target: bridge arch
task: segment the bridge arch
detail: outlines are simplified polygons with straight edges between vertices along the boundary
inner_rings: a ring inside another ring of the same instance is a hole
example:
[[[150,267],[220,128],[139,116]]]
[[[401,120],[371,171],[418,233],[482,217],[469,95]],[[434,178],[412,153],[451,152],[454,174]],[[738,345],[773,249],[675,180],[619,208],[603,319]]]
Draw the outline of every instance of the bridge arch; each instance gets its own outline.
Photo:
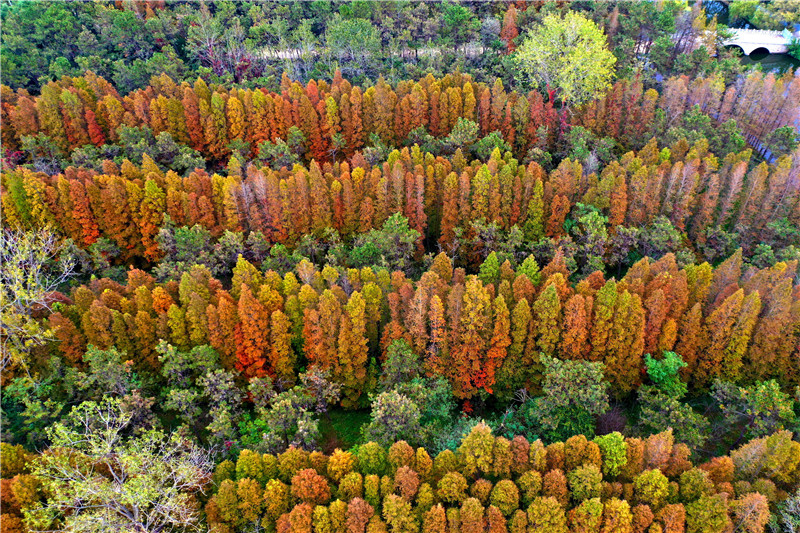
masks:
[[[728,46],[736,46],[740,47],[745,55],[749,56],[753,54],[772,54],[787,53],[790,40],[780,32],[775,31],[748,29],[734,29],[732,38],[723,43]]]
[[[764,46],[760,46],[751,50],[751,51],[748,55],[752,57],[753,56],[765,56],[770,54],[771,52],[768,48]]]
[[[732,50],[737,50],[740,52],[741,56],[745,56],[747,55],[741,45],[735,44],[726,44],[725,47]]]

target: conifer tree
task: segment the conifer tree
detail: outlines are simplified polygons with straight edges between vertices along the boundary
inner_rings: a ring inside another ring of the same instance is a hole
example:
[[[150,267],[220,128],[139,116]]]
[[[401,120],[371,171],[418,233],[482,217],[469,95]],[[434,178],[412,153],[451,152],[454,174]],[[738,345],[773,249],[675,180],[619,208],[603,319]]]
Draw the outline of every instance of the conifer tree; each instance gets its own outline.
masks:
[[[725,351],[731,340],[734,326],[741,310],[744,297],[744,289],[740,289],[723,301],[706,319],[706,326],[708,333],[708,348],[701,353],[699,358],[696,372],[692,378],[701,386],[707,385],[713,379],[721,375],[725,359]]]
[[[488,317],[491,307],[489,296],[477,278],[470,278],[466,284],[462,303],[463,307],[458,327],[457,343],[451,347],[453,366],[450,370],[455,395],[460,398],[468,398],[475,394],[485,381],[486,377],[485,363],[488,335]]]
[[[269,358],[271,367],[274,371],[277,377],[287,383],[293,383],[295,378],[294,365],[296,358],[292,345],[291,322],[284,312],[280,310],[274,310],[271,315]]]
[[[361,293],[356,291],[351,296],[345,308],[346,314],[342,315],[339,333],[338,350],[338,371],[334,375],[343,384],[343,405],[347,407],[355,407],[366,383],[367,372],[368,350],[366,334],[365,301]]]
[[[511,342],[508,348],[506,357],[496,376],[497,386],[496,391],[499,396],[508,398],[525,385],[526,379],[531,361],[525,350],[527,342],[531,319],[531,311],[527,300],[523,298],[517,302],[512,313],[510,330]]]
[[[142,244],[144,248],[144,254],[147,259],[153,261],[159,258],[161,254],[159,247],[154,239],[160,228],[165,210],[165,193],[159,186],[154,179],[146,179],[142,200],[139,210],[138,224],[140,233],[142,237]]]
[[[517,25],[517,12],[513,4],[511,4],[504,14],[503,23],[501,30],[500,37],[506,44],[507,53],[513,53],[516,48],[514,41],[519,35],[519,31]]]
[[[597,293],[594,300],[593,316],[591,329],[589,337],[592,348],[588,359],[592,361],[597,361],[601,360],[605,352],[606,348],[613,325],[613,321],[614,311],[616,307],[617,293],[616,282],[610,279]]]
[[[236,369],[251,377],[260,377],[265,375],[268,371],[266,351],[269,343],[269,316],[266,309],[253,294],[247,285],[243,284],[238,302],[239,332],[237,336],[237,356]]]
[[[561,306],[555,284],[549,284],[541,293],[532,306],[533,316],[531,323],[531,338],[535,340],[536,350],[552,356],[558,345],[562,328]]]
[[[499,296],[495,299],[493,308],[494,320],[494,330],[489,349],[487,353],[485,389],[491,393],[496,378],[495,377],[497,370],[502,367],[503,362],[507,354],[507,348],[511,345],[510,332],[510,318],[508,309],[503,296]]]
[[[564,325],[559,352],[568,359],[584,359],[588,353],[590,347],[587,341],[589,333],[589,322],[587,314],[587,299],[579,294],[575,294],[565,303],[564,310]]]

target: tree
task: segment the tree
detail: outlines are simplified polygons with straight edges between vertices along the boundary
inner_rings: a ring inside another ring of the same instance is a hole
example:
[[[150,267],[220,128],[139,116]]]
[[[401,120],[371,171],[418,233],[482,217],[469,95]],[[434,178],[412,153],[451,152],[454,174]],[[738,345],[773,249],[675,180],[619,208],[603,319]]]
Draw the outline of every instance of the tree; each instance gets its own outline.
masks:
[[[589,331],[589,320],[587,314],[587,308],[586,299],[583,295],[578,294],[571,296],[564,306],[564,327],[559,352],[569,359],[583,359],[586,353],[590,347],[587,342]]]
[[[680,379],[679,370],[686,366],[681,357],[673,352],[664,352],[664,358],[658,361],[647,355],[646,362],[648,376],[653,385],[646,385],[639,388],[638,400],[641,407],[640,424],[644,433],[658,433],[671,428],[675,433],[680,441],[696,449],[706,441],[709,423],[703,415],[695,413],[691,406],[681,401],[687,391],[687,387]]]
[[[256,406],[258,416],[256,420],[243,422],[240,427],[243,434],[242,441],[254,448],[275,453],[291,449],[313,449],[319,437],[318,421],[316,414],[325,412],[329,404],[337,402],[340,396],[340,387],[326,379],[325,374],[313,370],[300,376],[301,384],[277,394],[269,378],[252,378],[248,388]]]
[[[374,57],[379,53],[381,44],[379,33],[369,20],[365,20],[361,18],[349,19],[344,19],[336,14],[327,24],[325,37],[327,45],[338,60],[343,72],[358,76],[363,74],[366,68],[370,67],[374,61]]]
[[[602,476],[600,470],[596,465],[588,464],[579,467],[569,472],[567,476],[572,499],[576,502],[579,502],[600,497],[601,490]]]
[[[247,375],[259,377],[266,374],[267,350],[269,343],[269,314],[267,310],[252,293],[248,285],[242,284],[241,294],[238,304],[238,314],[240,322],[237,332],[237,359],[236,368]]]
[[[534,302],[532,308],[534,316],[531,326],[530,334],[535,342],[537,350],[547,355],[554,355],[558,343],[561,331],[561,305],[555,283],[551,283],[543,290]]]
[[[347,528],[347,533],[365,533],[367,525],[374,514],[374,508],[361,498],[354,498],[348,502],[346,526]]]
[[[160,257],[161,252],[155,239],[163,220],[165,212],[165,193],[154,179],[147,179],[145,183],[144,191],[139,211],[139,229],[142,236],[142,241],[145,257],[150,260],[156,260]]]
[[[492,388],[494,384],[496,372],[502,365],[507,353],[507,348],[511,345],[510,330],[510,318],[508,309],[505,303],[503,296],[499,296],[495,299],[494,306],[494,332],[491,341],[491,346],[487,353],[486,382],[484,386],[488,392],[492,392]]]
[[[532,533],[543,533],[547,532],[558,533],[567,533],[568,529],[567,526],[566,515],[562,506],[554,497],[537,497],[528,508],[527,512],[528,516],[528,531]]]
[[[601,451],[603,462],[602,469],[604,474],[608,476],[615,477],[620,473],[627,463],[627,445],[624,438],[620,432],[613,432],[602,436],[596,437],[593,442],[597,444]]]
[[[755,533],[763,531],[770,517],[769,507],[767,499],[764,495],[754,492],[743,496],[735,500],[730,503],[730,508],[732,512],[734,525],[737,530],[749,533]]]
[[[528,34],[516,53],[516,58],[520,71],[521,82],[536,85],[545,85],[552,101],[558,90],[565,105],[579,105],[608,87],[611,79],[616,58],[606,47],[606,37],[596,24],[577,12],[569,11],[564,18],[554,15],[547,15],[540,26]]]
[[[350,407],[355,407],[362,392],[367,375],[367,358],[368,360],[365,315],[365,301],[361,293],[356,291],[351,296],[345,308],[346,314],[342,315],[338,343],[338,364],[334,366],[339,370],[333,376],[343,385],[344,405]]]
[[[491,303],[489,295],[478,278],[472,278],[467,281],[463,299],[461,318],[458,330],[458,337],[460,342],[451,349],[454,365],[450,370],[454,391],[457,397],[464,398],[470,398],[486,383],[485,360],[487,354],[489,331],[488,324],[491,313]]]
[[[365,439],[388,445],[398,440],[404,439],[414,442],[419,438],[422,430],[420,423],[421,414],[419,406],[411,399],[393,390],[378,395],[371,403],[371,422],[362,429]]]
[[[491,428],[486,424],[481,422],[473,427],[468,435],[464,437],[457,451],[463,462],[462,472],[468,477],[473,479],[479,475],[486,475],[491,473],[493,455],[494,439]]]
[[[704,496],[686,505],[686,521],[687,531],[691,533],[709,533],[719,531],[724,531],[731,527],[731,522],[727,510],[728,505],[727,500],[727,494],[722,493],[709,496]]]
[[[445,39],[453,43],[454,49],[457,50],[460,45],[465,44],[474,36],[480,27],[480,23],[471,9],[460,4],[447,2],[444,6],[442,16],[442,32]]]
[[[294,364],[296,359],[296,356],[292,347],[291,323],[286,314],[279,310],[274,310],[271,316],[271,342],[269,354],[270,363],[278,378],[288,383],[293,383],[295,376]]]
[[[48,494],[47,502],[26,511],[26,519],[39,530],[58,520],[64,529],[78,531],[122,530],[135,531],[154,531],[200,527],[200,518],[194,495],[203,489],[212,472],[213,464],[209,452],[175,434],[170,437],[155,429],[131,434],[134,429],[132,414],[123,410],[121,399],[106,399],[101,403],[85,402],[74,408],[63,422],[57,422],[47,431],[51,441],[50,452],[41,456],[31,472],[40,480]]]
[[[542,434],[551,440],[562,440],[576,434],[592,435],[594,431],[594,417],[604,413],[608,410],[607,386],[603,379],[603,364],[580,361],[563,361],[550,357],[543,356],[541,360],[545,368],[542,391],[544,395],[529,404],[529,414],[541,428]]]
[[[601,524],[603,512],[603,505],[598,497],[592,499],[583,501],[575,508],[568,513],[568,516],[571,527],[571,531],[578,533],[588,533],[601,530],[600,526]]]
[[[775,381],[759,382],[747,387],[741,387],[729,382],[716,380],[713,385],[711,395],[721,412],[728,427],[735,428],[742,428],[741,436],[749,439],[763,437],[794,426],[796,419],[794,408],[795,403],[788,394],[781,391],[779,384]]]
[[[492,490],[490,497],[491,504],[497,507],[504,516],[509,517],[519,508],[520,500],[520,494],[519,489],[515,483],[509,479],[503,479],[498,482]]]
[[[417,515],[413,512],[411,503],[396,495],[390,494],[385,499],[383,505],[383,516],[392,533],[418,533],[419,527]]]
[[[293,497],[303,502],[320,505],[326,504],[331,498],[330,488],[326,479],[311,468],[307,468],[301,470],[291,478],[291,493]]]
[[[466,492],[468,485],[467,481],[464,476],[457,472],[448,472],[439,480],[438,484],[437,495],[440,500],[447,503],[456,504],[461,503],[466,497]]]
[[[0,357],[0,370],[13,365],[24,369],[27,365],[27,353],[36,346],[40,346],[54,338],[54,332],[46,328],[31,315],[35,311],[50,311],[55,299],[54,291],[71,276],[74,264],[70,257],[55,261],[62,248],[56,235],[46,229],[33,232],[4,230],[0,235],[0,251],[3,267],[0,274],[0,339],[2,346]]]
[[[506,44],[507,52],[510,53],[514,52],[516,48],[516,43],[513,41],[519,36],[519,31],[517,25],[517,10],[512,3],[504,15],[502,28],[500,32],[500,37]]]

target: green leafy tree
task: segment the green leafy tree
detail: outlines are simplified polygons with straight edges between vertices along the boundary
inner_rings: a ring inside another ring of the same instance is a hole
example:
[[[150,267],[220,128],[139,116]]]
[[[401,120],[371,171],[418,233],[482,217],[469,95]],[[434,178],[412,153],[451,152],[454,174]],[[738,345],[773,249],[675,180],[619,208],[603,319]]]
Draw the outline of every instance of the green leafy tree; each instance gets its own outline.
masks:
[[[442,15],[442,35],[444,40],[453,44],[454,49],[468,42],[475,36],[480,28],[480,23],[473,11],[459,3],[452,2],[448,2],[443,6]]]
[[[371,440],[387,446],[398,440],[404,440],[417,443],[422,431],[420,422],[421,416],[420,408],[411,398],[396,391],[392,390],[376,396],[371,405],[371,422],[362,428],[362,432],[366,440]]]
[[[375,56],[379,53],[381,44],[379,33],[369,20],[358,18],[344,19],[337,15],[328,22],[325,36],[326,42],[332,53],[338,61],[343,73],[350,73],[355,76],[363,74],[375,61]]]
[[[256,417],[245,416],[239,427],[242,434],[242,443],[253,449],[273,453],[282,452],[291,447],[309,450],[314,448],[320,436],[318,414],[325,413],[328,405],[339,401],[341,394],[340,386],[329,381],[326,375],[317,371],[311,371],[300,376],[301,383],[286,391],[277,392],[269,378],[253,378],[248,388],[256,406]]]
[[[796,430],[797,418],[794,410],[796,402],[789,395],[782,391],[779,384],[775,381],[757,382],[753,385],[741,387],[729,382],[716,380],[713,385],[711,395],[722,414],[726,428],[740,428],[738,440],[760,438],[785,429]]]
[[[679,372],[686,364],[679,355],[673,352],[664,352],[664,358],[658,361],[647,354],[646,359],[647,372],[652,385],[643,385],[638,392],[638,400],[640,408],[639,428],[643,435],[656,434],[671,428],[677,440],[686,444],[693,448],[698,448],[704,444],[708,436],[709,422],[704,416],[694,411],[690,405],[681,401],[686,394],[687,388],[680,378]]]
[[[561,360],[546,356],[540,356],[545,369],[541,397],[525,401],[513,414],[513,423],[518,424],[532,435],[540,435],[550,441],[561,441],[577,434],[594,435],[595,417],[606,412],[609,407],[608,401],[607,384],[603,378],[604,364],[595,362]]]
[[[50,452],[39,457],[31,472],[39,479],[48,495],[46,502],[25,511],[27,524],[33,529],[49,529],[51,524],[61,523],[61,529],[71,531],[153,531],[197,528],[200,524],[199,509],[193,502],[193,495],[201,490],[214,469],[210,453],[176,434],[170,437],[159,431],[151,430],[136,436],[129,435],[133,428],[131,415],[125,413],[119,399],[107,399],[99,403],[87,402],[75,407],[64,420],[53,425],[48,432],[51,441]]]
[[[380,379],[382,387],[386,390],[393,388],[403,383],[407,383],[420,376],[422,372],[422,368],[420,358],[413,350],[405,339],[394,340],[387,348],[386,353],[386,358],[382,366],[382,374]]]
[[[395,213],[384,222],[380,229],[374,229],[367,233],[356,238],[351,255],[353,267],[373,266],[377,264],[387,267],[390,271],[397,270],[408,271],[411,266],[416,243],[420,237],[420,233],[409,227],[408,219],[399,213]]]
[[[798,146],[798,134],[795,128],[788,126],[783,126],[772,131],[765,139],[764,144],[770,151],[774,157],[778,157],[784,154],[789,154]],[[800,42],[798,42],[798,55],[800,55]]]
[[[680,369],[687,366],[682,357],[674,352],[664,352],[662,360],[655,359],[649,354],[645,354],[645,363],[648,375],[654,384],[667,394],[678,397],[683,397],[687,391],[687,386],[681,379],[679,373]]]
[[[539,26],[529,32],[516,52],[516,58],[519,69],[518,78],[521,82],[534,85],[545,85],[552,100],[557,90],[566,105],[579,105],[608,87],[614,72],[615,56],[608,50],[604,33],[596,24],[578,12],[568,11],[563,18],[557,15],[547,15]]]
[[[0,234],[0,258],[3,266],[0,272],[0,369],[9,367],[26,368],[29,362],[28,355],[32,349],[54,339],[54,333],[33,316],[34,308],[51,312],[54,301],[53,294],[70,277],[74,264],[69,258],[58,260],[61,247],[58,237],[48,229],[29,232],[4,230]]]

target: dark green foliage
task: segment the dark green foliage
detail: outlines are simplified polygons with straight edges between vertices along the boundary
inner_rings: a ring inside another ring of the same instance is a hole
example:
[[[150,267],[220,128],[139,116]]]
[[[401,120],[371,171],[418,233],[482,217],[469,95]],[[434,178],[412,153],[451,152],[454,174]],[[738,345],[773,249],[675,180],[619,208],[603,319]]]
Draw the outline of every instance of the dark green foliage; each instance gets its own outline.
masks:
[[[595,417],[608,411],[607,383],[603,379],[603,364],[583,361],[564,361],[541,355],[540,359],[544,367],[544,378],[541,397],[526,400],[523,404],[507,413],[501,421],[502,426],[506,426],[513,431],[509,435],[520,433],[530,437],[540,435],[549,442],[565,439],[576,434],[594,435]]]
[[[797,418],[795,413],[796,403],[789,394],[784,393],[776,381],[758,382],[750,386],[738,386],[732,383],[718,380],[713,385],[711,395],[716,405],[721,412],[726,426],[731,429],[737,428],[742,436],[749,439],[767,436],[777,431],[788,429],[794,431],[798,431]]]
[[[653,385],[646,385],[639,388],[638,398],[640,413],[640,424],[643,434],[658,433],[671,427],[677,440],[695,448],[702,446],[708,437],[709,422],[704,416],[694,411],[690,405],[681,401],[687,392],[687,385],[680,379],[679,370],[687,365],[680,356],[673,352],[664,352],[662,360],[657,360],[647,354],[645,359],[648,376]]]

